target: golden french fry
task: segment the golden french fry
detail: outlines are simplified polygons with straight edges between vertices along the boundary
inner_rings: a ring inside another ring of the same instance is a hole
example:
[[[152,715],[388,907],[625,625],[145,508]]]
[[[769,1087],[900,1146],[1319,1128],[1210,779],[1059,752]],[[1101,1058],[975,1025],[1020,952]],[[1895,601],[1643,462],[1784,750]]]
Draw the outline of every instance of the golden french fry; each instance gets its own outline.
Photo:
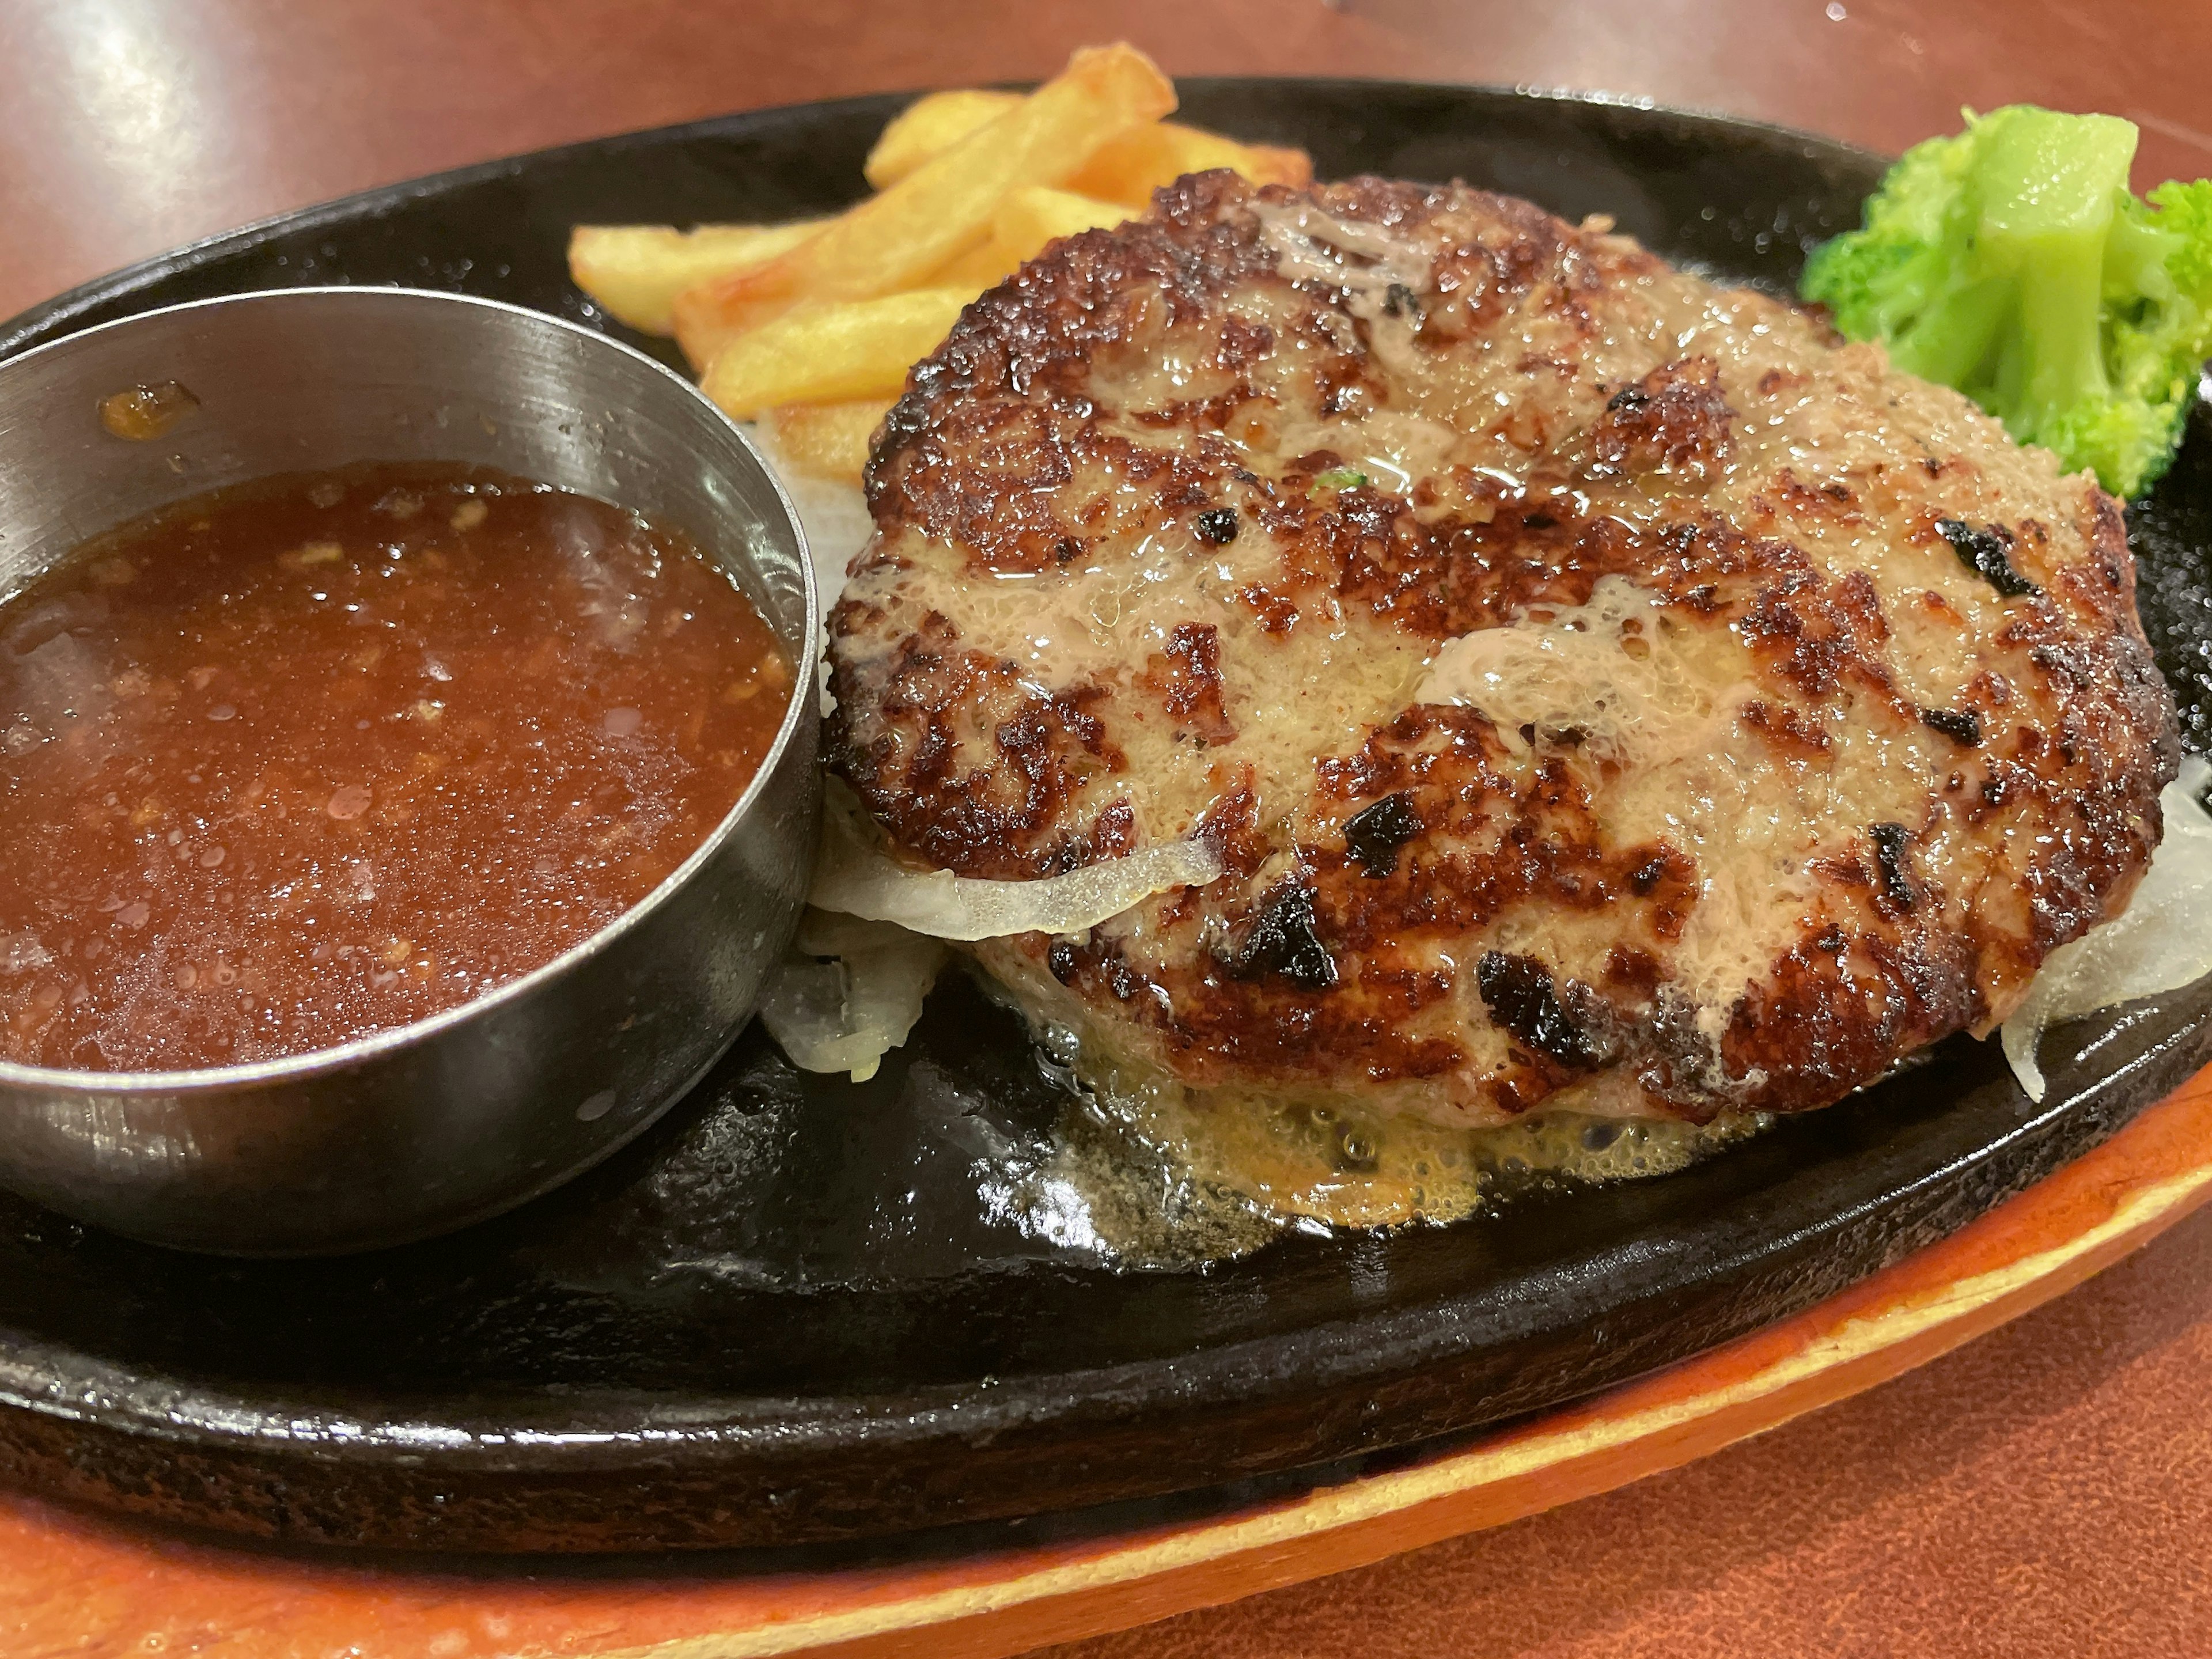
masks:
[[[1133,130],[1102,147],[1076,175],[1064,180],[1048,180],[1079,193],[1140,206],[1148,204],[1151,191],[1188,173],[1227,167],[1255,183],[1302,185],[1312,181],[1311,161],[1304,150],[1242,143],[1202,128],[1166,122]],[[865,170],[871,185],[882,190],[1020,102],[1020,94],[981,89],[958,89],[926,95],[888,125],[870,155]]]
[[[1303,150],[1243,143],[1202,129],[1163,122],[1128,131],[1097,150],[1081,169],[1064,181],[1065,189],[1082,194],[1140,207],[1148,205],[1152,191],[1186,173],[1226,167],[1256,184],[1306,185],[1312,180],[1311,160]]]
[[[957,89],[927,94],[886,125],[864,162],[864,175],[872,188],[883,191],[1022,101],[1023,94],[979,89]]]
[[[1090,228],[1118,224],[1135,216],[1121,204],[1100,201],[1045,186],[1026,186],[1009,193],[994,216],[992,239],[956,258],[928,276],[921,286],[965,289],[979,295],[997,285],[1054,240]]]
[[[1009,261],[1002,258],[995,240],[986,240],[969,251],[957,256],[924,279],[919,287],[962,289],[978,295],[994,286],[1019,266],[1020,259]]]
[[[685,233],[667,226],[577,226],[573,229],[568,249],[569,268],[573,281],[617,320],[646,332],[664,335],[673,331],[672,302],[678,293],[732,270],[763,263],[788,251],[820,229],[824,221],[812,220],[779,225],[704,225]]]
[[[766,417],[773,428],[780,457],[794,470],[811,476],[854,483],[860,483],[873,435],[891,405],[891,399],[878,398],[836,403],[787,404],[773,409]]]
[[[725,319],[714,294],[714,279],[680,292],[672,304],[672,333],[695,374],[702,374],[721,349],[744,331],[742,327]]]
[[[695,329],[756,327],[803,301],[853,301],[896,293],[985,240],[998,204],[1011,189],[1066,178],[1114,136],[1164,115],[1174,107],[1173,86],[1144,55],[1125,45],[1078,51],[1065,70],[1013,107],[880,193],[854,206],[801,245],[764,265],[736,272],[692,291]]]
[[[1034,258],[1052,242],[1090,228],[1115,226],[1135,216],[1128,206],[1044,186],[1029,186],[1010,192],[994,216],[993,249],[997,258],[1011,270]]]
[[[890,396],[902,388],[910,366],[938,345],[973,295],[962,289],[921,289],[855,301],[805,306],[731,340],[714,358],[701,386],[726,412],[741,419],[780,404],[837,402]]]

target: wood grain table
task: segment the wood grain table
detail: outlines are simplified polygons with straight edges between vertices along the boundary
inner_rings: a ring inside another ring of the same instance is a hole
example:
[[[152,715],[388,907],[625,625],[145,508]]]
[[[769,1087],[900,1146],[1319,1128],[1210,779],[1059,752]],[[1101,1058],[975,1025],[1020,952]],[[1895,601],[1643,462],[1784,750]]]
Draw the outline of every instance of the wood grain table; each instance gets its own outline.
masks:
[[[0,18],[0,316],[117,264],[256,217],[362,187],[506,153],[737,109],[869,91],[1045,75],[1083,41],[1127,37],[1175,73],[1327,73],[1588,88],[1784,121],[1891,150],[1955,123],[1958,110],[2021,100],[2125,114],[2143,129],[2137,184],[2212,171],[2212,8],[2197,0],[1602,0],[1578,5],[1466,0],[1153,0],[1118,7],[1033,0],[965,5],[831,0],[6,0]],[[1677,1471],[1544,1515],[1351,1572],[1057,1651],[1065,1659],[1260,1655],[1784,1656],[2212,1655],[2212,1212],[2199,1212],[2125,1262],[2056,1302],[1897,1382]],[[125,1651],[88,1626],[83,1646],[39,1646],[0,1606],[0,1659]],[[105,1528],[0,1496],[0,1518],[18,1529]],[[273,1659],[210,1628],[188,1650]],[[117,1547],[167,1548],[117,1529]]]

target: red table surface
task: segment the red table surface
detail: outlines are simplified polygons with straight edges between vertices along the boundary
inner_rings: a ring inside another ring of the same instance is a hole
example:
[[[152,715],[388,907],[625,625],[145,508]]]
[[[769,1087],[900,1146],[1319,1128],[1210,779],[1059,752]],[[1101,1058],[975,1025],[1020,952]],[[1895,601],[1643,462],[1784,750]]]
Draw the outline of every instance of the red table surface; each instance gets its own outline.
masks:
[[[0,23],[0,316],[119,264],[256,217],[368,185],[544,145],[779,102],[1048,74],[1076,44],[1127,37],[1174,73],[1322,73],[1586,88],[1784,121],[1892,151],[1955,123],[1957,110],[2023,100],[2127,115],[2143,130],[2136,183],[2212,172],[2212,6],[2199,1],[1609,0],[1559,6],[1478,0],[1149,0],[1120,8],[1043,0],[971,5],[556,0],[16,0]],[[1061,1656],[1481,1654],[1546,1656],[2212,1655],[2212,1211],[2057,1302],[1908,1377],[1680,1471],[1541,1516],[1329,1579],[1059,1650]]]

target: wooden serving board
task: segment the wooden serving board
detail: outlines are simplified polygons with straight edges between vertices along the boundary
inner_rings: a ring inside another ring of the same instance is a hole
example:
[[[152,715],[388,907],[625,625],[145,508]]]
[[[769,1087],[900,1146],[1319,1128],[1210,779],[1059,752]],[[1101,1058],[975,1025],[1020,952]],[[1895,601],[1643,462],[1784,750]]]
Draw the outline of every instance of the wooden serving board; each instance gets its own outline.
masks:
[[[524,1652],[603,1659],[731,1659],[750,1655],[914,1653],[981,1659],[1144,1622],[1334,1571],[1522,1516],[1674,1467],[1897,1376],[2063,1292],[2166,1229],[2212,1194],[2212,1068],[2086,1156],[1948,1238],[1799,1316],[1630,1384],[1395,1470],[1248,1510],[1119,1535],[974,1555],[805,1572],[702,1573],[677,1557],[613,1574],[586,1563],[552,1571],[520,1563],[482,1571],[362,1565],[200,1541],[21,1499],[0,1499],[0,1646],[11,1656],[179,1652],[238,1659],[343,1653],[358,1659],[485,1659]]]

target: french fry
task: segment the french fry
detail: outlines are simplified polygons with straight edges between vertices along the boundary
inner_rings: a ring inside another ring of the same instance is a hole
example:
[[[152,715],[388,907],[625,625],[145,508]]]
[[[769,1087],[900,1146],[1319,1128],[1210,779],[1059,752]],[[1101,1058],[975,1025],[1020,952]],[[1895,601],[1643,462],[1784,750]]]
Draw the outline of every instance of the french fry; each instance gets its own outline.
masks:
[[[1164,122],[1133,130],[1103,145],[1074,176],[1050,181],[1078,193],[1139,206],[1148,205],[1151,192],[1184,173],[1226,166],[1256,184],[1279,183],[1296,186],[1311,183],[1311,161],[1304,150],[1242,143],[1204,129]],[[865,164],[871,185],[884,189],[1021,101],[1019,94],[981,89],[959,89],[926,95],[887,125]]]
[[[1134,216],[1127,207],[1043,186],[1025,186],[1009,193],[994,215],[992,239],[956,258],[928,276],[922,286],[965,289],[977,295],[994,287],[1043,250],[1051,241],[1084,229],[1120,223]]]
[[[860,301],[806,306],[732,339],[714,357],[701,384],[708,397],[733,417],[744,418],[780,404],[839,402],[888,397],[902,389],[910,366],[938,345],[973,295],[961,289],[922,289]]]
[[[672,305],[672,334],[695,374],[702,375],[718,354],[744,331],[743,328],[726,319],[714,297],[714,283],[718,278],[679,292]]]
[[[672,227],[580,225],[573,229],[568,252],[573,281],[617,320],[647,333],[665,335],[673,331],[672,302],[680,292],[734,270],[763,263],[788,251],[819,230],[825,221],[813,220],[779,225],[706,225],[685,233]]]
[[[845,483],[860,483],[872,437],[892,404],[889,398],[878,398],[836,403],[787,404],[773,409],[766,418],[773,428],[780,457],[796,471]]]
[[[994,217],[992,247],[997,260],[1011,270],[1033,258],[1052,242],[1090,228],[1115,226],[1135,216],[1128,206],[1044,186],[1029,186],[1010,192]]]
[[[692,301],[694,331],[755,328],[804,301],[854,301],[896,293],[985,240],[999,203],[1014,188],[1066,178],[1115,135],[1158,118],[1175,107],[1173,86],[1142,53],[1121,45],[1077,52],[1064,71],[1013,107],[890,186],[840,216],[817,234],[764,265],[732,273],[682,295],[677,313],[681,338],[685,301]]]
[[[1096,151],[1082,168],[1063,182],[1070,191],[1141,208],[1149,205],[1152,192],[1186,173],[1226,167],[1256,184],[1306,185],[1312,180],[1311,160],[1303,150],[1248,144],[1199,128],[1164,122],[1128,131]]]
[[[979,89],[956,89],[926,94],[892,119],[883,130],[864,163],[864,175],[872,188],[880,191],[888,188],[983,125],[1012,110],[1022,101],[1023,94]]]
[[[966,252],[957,256],[926,278],[921,286],[937,288],[960,288],[977,295],[994,286],[1023,262],[1018,258],[1010,261],[1002,258],[995,240],[986,240]]]

